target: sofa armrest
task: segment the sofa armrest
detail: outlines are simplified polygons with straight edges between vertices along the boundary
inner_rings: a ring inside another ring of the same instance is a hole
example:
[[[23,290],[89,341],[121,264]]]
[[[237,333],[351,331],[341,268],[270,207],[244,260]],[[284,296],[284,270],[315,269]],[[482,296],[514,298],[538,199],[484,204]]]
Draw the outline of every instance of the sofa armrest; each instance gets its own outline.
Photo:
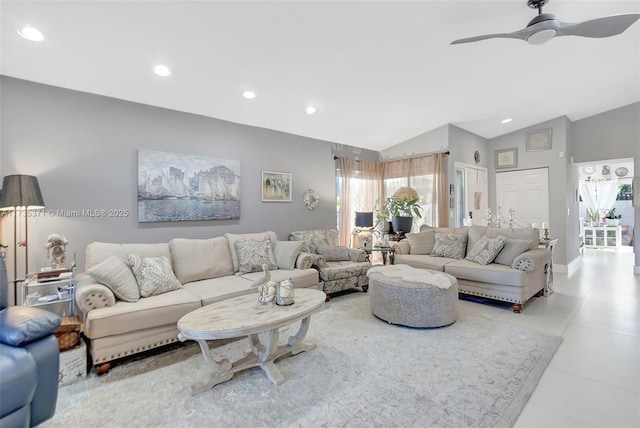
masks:
[[[410,254],[410,245],[408,241],[404,240],[403,240],[396,243],[391,246],[395,254]]]
[[[367,261],[367,255],[366,251],[360,249],[352,248],[347,248],[348,253],[350,261],[355,262],[363,262]]]
[[[86,315],[90,311],[93,309],[114,306],[116,301],[115,296],[111,290],[111,289],[104,285],[96,282],[87,273],[81,273],[76,276],[76,286],[75,297],[77,308]]]
[[[312,267],[315,260],[315,255],[311,253],[303,252],[302,253],[301,252],[296,260],[295,267],[295,268],[300,269],[308,269]]]
[[[521,254],[514,259],[511,268],[523,271],[530,272],[543,267],[550,261],[551,254],[550,250],[545,248],[536,248],[538,249],[529,250]]]
[[[0,343],[14,347],[23,347],[44,337],[54,334],[55,330],[61,325],[61,317],[52,312],[34,307],[14,306],[0,311]]]

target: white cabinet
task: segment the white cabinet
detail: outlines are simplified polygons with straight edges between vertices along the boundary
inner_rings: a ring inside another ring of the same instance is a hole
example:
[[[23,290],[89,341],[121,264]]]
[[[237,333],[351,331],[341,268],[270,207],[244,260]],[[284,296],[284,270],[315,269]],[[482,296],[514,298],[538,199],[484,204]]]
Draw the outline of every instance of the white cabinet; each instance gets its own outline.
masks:
[[[621,244],[621,226],[607,227],[608,226],[599,227],[593,227],[585,226],[584,231],[584,246],[587,248],[610,248],[617,249]]]

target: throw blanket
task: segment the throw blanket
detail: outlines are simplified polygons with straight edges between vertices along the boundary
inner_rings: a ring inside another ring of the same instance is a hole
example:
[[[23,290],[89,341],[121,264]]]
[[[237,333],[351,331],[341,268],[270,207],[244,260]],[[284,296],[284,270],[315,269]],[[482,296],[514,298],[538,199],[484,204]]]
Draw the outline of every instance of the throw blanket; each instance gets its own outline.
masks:
[[[373,267],[368,270],[367,274],[369,277],[371,273],[376,272],[391,278],[399,278],[405,281],[429,284],[437,287],[441,289],[447,289],[452,286],[452,282],[449,277],[441,273],[423,269],[417,269],[407,265],[402,264],[398,265],[390,265]]]

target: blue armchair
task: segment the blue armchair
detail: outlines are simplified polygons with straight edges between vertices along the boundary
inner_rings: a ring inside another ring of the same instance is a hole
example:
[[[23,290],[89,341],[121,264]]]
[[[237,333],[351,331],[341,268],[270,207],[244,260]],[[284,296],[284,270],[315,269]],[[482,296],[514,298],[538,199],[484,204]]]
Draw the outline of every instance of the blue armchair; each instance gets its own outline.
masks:
[[[0,256],[0,427],[23,427],[34,426],[52,417],[55,411],[58,389],[59,357],[59,348],[54,333],[61,321],[59,316],[51,312],[37,308],[17,306],[8,308],[8,283],[4,259]]]

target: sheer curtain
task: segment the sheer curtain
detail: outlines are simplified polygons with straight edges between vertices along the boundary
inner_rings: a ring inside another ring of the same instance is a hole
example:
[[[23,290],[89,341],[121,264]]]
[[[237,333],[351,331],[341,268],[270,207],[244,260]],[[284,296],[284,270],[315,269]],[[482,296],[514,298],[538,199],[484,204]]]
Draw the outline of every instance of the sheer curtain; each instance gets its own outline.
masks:
[[[598,213],[598,220],[609,210],[614,206],[618,191],[618,181],[616,177],[612,179],[580,181],[579,189],[582,199],[589,211]]]
[[[414,222],[414,230],[418,230],[421,224],[436,226],[446,225],[448,216],[447,177],[447,154],[434,154],[428,156],[384,162],[357,160],[350,158],[338,158],[336,166],[337,184],[339,188],[338,228],[342,245],[350,245],[356,211],[375,211],[375,201],[392,195],[401,187],[409,186],[418,192],[424,212],[423,218]]]
[[[382,178],[383,164],[377,161],[357,160],[346,158],[339,158],[337,175],[340,188],[340,206],[338,212],[338,226],[341,245],[351,246],[351,236],[355,223],[355,212],[374,212],[375,202],[382,194]]]

